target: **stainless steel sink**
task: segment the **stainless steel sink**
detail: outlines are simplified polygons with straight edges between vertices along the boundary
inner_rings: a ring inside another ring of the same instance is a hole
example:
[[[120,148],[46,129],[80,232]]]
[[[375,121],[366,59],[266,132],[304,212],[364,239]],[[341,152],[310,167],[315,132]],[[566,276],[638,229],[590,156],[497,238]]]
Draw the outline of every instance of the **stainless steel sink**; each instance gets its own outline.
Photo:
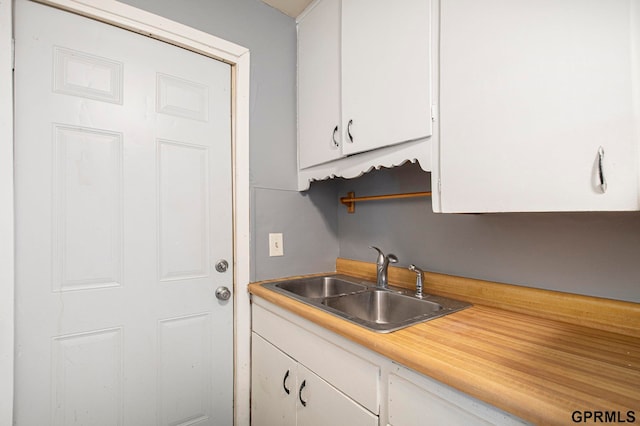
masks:
[[[322,304],[345,313],[350,316],[362,319],[364,321],[379,324],[383,324],[398,323],[410,319],[433,313],[442,310],[442,306],[440,304],[403,295],[384,290],[372,290],[362,293],[349,295],[344,297],[334,298],[327,298],[321,302]]]
[[[413,296],[411,291],[399,288],[379,289],[372,283],[344,275],[331,275],[289,280],[265,284],[265,287],[303,302],[373,331],[384,333],[394,331],[415,324],[443,316],[471,306],[469,303],[432,295],[426,295],[421,299]]]
[[[346,278],[338,276],[322,276],[320,277],[313,277],[276,283],[276,287],[295,294],[302,297],[309,298],[324,298],[333,296],[344,295],[357,292],[362,291],[367,289],[366,285],[356,283]]]

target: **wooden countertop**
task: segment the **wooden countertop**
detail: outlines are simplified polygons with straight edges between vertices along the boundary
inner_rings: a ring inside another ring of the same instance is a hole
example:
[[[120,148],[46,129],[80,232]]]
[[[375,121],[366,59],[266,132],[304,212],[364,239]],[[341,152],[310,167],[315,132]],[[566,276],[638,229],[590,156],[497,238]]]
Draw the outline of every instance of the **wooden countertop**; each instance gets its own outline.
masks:
[[[640,338],[632,333],[625,333],[629,323],[636,324],[640,321],[640,304],[620,302],[626,318],[621,325],[622,332],[609,331],[615,324],[597,328],[581,325],[584,320],[579,319],[571,323],[550,318],[548,314],[538,316],[533,312],[525,313],[479,304],[468,297],[474,306],[465,310],[388,334],[374,333],[317,309],[262,287],[262,282],[248,285],[250,292],[297,314],[397,362],[524,419],[537,424],[572,424],[573,411],[594,411],[619,412],[619,418],[625,420],[629,411],[640,422]],[[369,267],[358,262],[355,266],[367,269],[366,273],[339,264],[338,272],[362,277],[370,273]],[[582,313],[588,317],[593,317],[591,312]],[[605,306],[612,301],[603,300]],[[559,294],[569,301],[566,294]],[[395,284],[390,272],[390,281]]]

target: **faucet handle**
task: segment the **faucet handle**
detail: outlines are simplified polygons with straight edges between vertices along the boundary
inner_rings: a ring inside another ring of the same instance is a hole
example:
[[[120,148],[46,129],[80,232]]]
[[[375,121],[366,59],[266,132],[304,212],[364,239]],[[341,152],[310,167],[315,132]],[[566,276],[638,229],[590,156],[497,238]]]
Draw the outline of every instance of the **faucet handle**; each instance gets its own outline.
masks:
[[[376,259],[376,263],[379,265],[381,265],[385,263],[385,259],[387,258],[382,251],[378,247],[374,246],[369,246],[369,248],[374,250],[378,252],[378,256]]]
[[[413,264],[411,264],[408,268],[409,270],[414,272],[417,274],[416,279],[416,291],[415,296],[418,298],[422,299],[423,297],[423,275],[424,271],[417,267]]]
[[[379,265],[381,265],[391,263],[397,263],[398,259],[396,255],[390,253],[386,255],[377,247],[373,246],[369,246],[370,249],[374,249],[378,252],[377,263]]]
[[[369,246],[370,249],[373,249],[377,251],[379,255],[380,255],[384,256],[383,252],[377,247],[373,246]]]
[[[371,249],[377,250],[378,254],[376,261],[377,265],[381,265],[384,263],[385,257],[384,253],[378,248],[374,246],[369,246],[370,250]]]
[[[422,275],[424,271],[417,267],[413,264],[410,264],[408,268],[409,270],[414,272],[418,274],[419,276],[423,276]]]

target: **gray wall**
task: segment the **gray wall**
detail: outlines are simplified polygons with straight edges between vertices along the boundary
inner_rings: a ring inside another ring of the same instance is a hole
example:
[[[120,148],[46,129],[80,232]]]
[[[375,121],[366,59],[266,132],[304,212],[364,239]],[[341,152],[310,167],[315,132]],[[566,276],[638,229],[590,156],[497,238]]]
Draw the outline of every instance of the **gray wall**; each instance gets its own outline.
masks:
[[[268,278],[283,277],[282,271],[286,271],[286,275],[299,275],[312,272],[327,272],[335,270],[335,263],[339,248],[336,235],[338,226],[335,206],[338,198],[336,186],[330,182],[303,193],[255,188],[254,204],[261,207],[256,209],[254,229],[257,243],[253,245],[256,273]],[[284,257],[268,257],[268,232],[284,232]]]
[[[251,261],[252,279],[259,280],[316,271],[334,270],[338,249],[338,242],[335,232],[337,220],[332,196],[330,205],[328,194],[336,191],[331,184],[302,195],[296,191],[296,27],[293,19],[257,0],[120,0],[126,3],[230,41],[250,49],[251,58],[250,117],[250,176],[252,199],[251,212],[253,228],[251,232],[253,257]],[[284,257],[268,257],[268,232],[284,232]],[[310,240],[320,256],[307,255]],[[325,218],[321,211],[331,211],[330,218]]]
[[[294,20],[257,0],[124,0],[124,2],[193,27],[249,48],[251,52],[250,160],[252,205],[252,278],[258,280],[298,274],[333,270],[335,257],[374,261],[373,252],[366,247],[373,244],[398,255],[402,264],[415,263],[429,270],[451,274],[569,292],[640,302],[640,213],[561,213],[462,215],[440,215],[431,213],[430,199],[416,199],[357,204],[357,214],[348,215],[336,199],[350,190],[363,194],[425,190],[429,188],[430,176],[414,165],[372,172],[358,179],[314,183],[309,191],[301,194],[296,192],[296,100],[295,95],[296,37]],[[268,257],[268,232],[283,232],[285,257]]]
[[[468,214],[456,215],[432,213],[430,198],[357,203],[355,214],[347,214],[344,207],[338,208],[338,228],[341,257],[369,261],[375,261],[375,253],[367,246],[375,244],[385,251],[395,253],[403,266],[414,263],[430,271],[507,283],[616,299],[640,302],[640,212],[608,213],[528,213],[506,214]],[[358,179],[341,181],[339,191],[342,196],[352,190],[361,196],[400,192],[430,191],[430,174],[422,171],[413,163],[398,168],[374,171]]]

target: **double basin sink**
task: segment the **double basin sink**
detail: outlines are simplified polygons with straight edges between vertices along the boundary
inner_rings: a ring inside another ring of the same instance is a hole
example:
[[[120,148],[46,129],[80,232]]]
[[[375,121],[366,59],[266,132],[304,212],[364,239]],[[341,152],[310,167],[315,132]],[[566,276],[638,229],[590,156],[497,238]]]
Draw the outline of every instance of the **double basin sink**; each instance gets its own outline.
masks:
[[[319,276],[268,283],[264,287],[325,311],[375,332],[385,333],[449,314],[471,306],[469,303],[432,295],[425,295],[421,298],[415,297],[412,292],[404,289],[392,287],[385,289],[378,288],[372,283],[344,275],[336,275]]]

